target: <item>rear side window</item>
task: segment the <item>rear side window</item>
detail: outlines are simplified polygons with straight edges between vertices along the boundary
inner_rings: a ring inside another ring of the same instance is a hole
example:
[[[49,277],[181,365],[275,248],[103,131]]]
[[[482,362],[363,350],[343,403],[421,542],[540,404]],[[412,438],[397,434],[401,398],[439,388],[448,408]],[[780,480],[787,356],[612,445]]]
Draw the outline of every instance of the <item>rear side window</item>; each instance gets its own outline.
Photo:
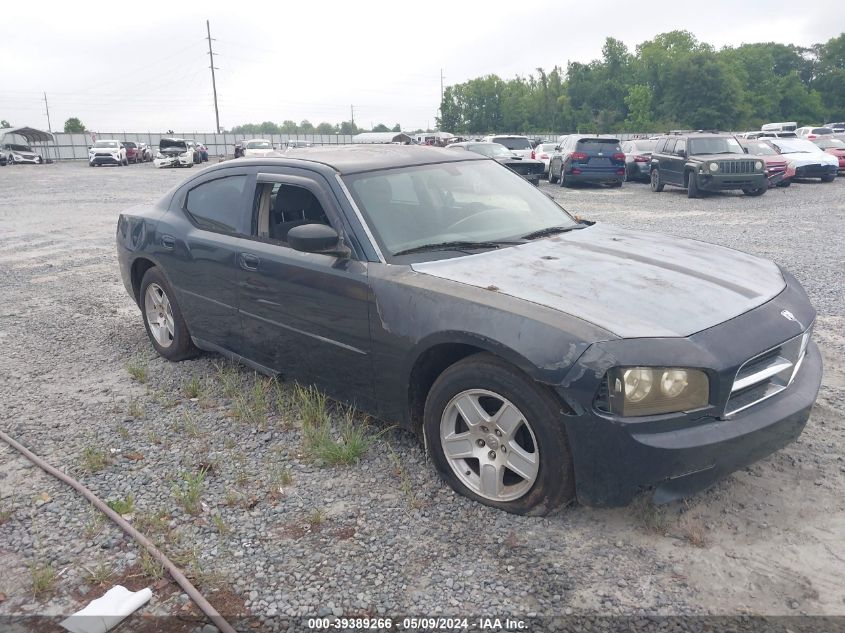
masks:
[[[192,189],[188,194],[185,207],[189,215],[200,228],[218,232],[237,233],[239,224],[244,214],[243,196],[247,175],[235,175],[206,182]]]
[[[524,137],[509,137],[503,136],[501,137],[494,137],[492,141],[503,145],[510,150],[528,150],[532,149],[531,145],[528,139]]]
[[[679,139],[676,143],[674,150],[674,152],[676,155],[686,151],[686,139]]]
[[[664,151],[668,139],[664,138],[658,140],[654,150],[655,153],[659,153]]]
[[[616,139],[583,138],[577,142],[576,149],[582,151],[611,152],[621,152],[619,141]]]

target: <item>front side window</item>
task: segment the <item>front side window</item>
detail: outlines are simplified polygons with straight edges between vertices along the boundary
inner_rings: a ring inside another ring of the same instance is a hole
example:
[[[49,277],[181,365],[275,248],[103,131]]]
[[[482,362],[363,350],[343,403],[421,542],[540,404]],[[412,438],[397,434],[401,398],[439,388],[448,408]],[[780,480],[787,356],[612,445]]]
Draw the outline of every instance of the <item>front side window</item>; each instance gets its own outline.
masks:
[[[185,205],[186,210],[190,216],[199,227],[211,231],[231,233],[237,233],[239,224],[243,214],[243,196],[247,175],[235,175],[221,178],[203,183],[191,190],[188,195]]]
[[[686,139],[679,139],[675,146],[674,153],[677,155],[681,155],[682,152],[686,153]]]
[[[258,203],[256,229],[258,237],[287,245],[287,233],[294,227],[306,224],[323,224],[331,226],[323,207],[313,192],[304,187],[284,183],[260,184],[256,198]]]
[[[522,236],[551,227],[567,227],[578,225],[562,208],[519,176],[495,162],[481,160],[444,163],[375,171],[345,176],[344,180],[383,251],[390,256],[425,245],[459,241],[482,242],[519,240]]]

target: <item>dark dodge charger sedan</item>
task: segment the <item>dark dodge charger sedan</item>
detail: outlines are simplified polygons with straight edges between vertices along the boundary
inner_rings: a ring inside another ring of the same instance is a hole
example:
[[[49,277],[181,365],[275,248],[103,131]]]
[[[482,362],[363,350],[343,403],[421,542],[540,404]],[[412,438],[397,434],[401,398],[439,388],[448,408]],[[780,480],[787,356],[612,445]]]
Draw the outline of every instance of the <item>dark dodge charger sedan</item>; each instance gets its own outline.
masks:
[[[301,149],[277,158],[246,159],[219,164],[189,178],[154,205],[131,208],[118,218],[117,245],[121,272],[127,290],[140,307],[151,344],[164,357],[178,361],[205,349],[233,358],[256,370],[318,385],[331,396],[420,432],[438,470],[453,489],[477,501],[515,513],[543,514],[575,498],[591,505],[625,505],[641,490],[652,490],[657,503],[683,497],[788,444],[801,433],[817,395],[822,371],[819,351],[810,338],[815,312],[797,279],[770,261],[703,242],[579,221],[508,168],[474,153],[398,145]]]

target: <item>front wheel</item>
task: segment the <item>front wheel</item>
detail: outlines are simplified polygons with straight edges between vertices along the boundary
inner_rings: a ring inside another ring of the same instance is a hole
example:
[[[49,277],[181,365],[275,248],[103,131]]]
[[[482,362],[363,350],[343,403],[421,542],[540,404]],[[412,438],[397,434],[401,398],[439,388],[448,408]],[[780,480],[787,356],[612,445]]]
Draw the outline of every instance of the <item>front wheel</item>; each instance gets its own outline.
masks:
[[[825,176],[821,178],[821,182],[828,183],[833,182],[836,178],[836,174],[832,175]]]
[[[777,184],[778,187],[788,187],[792,184],[792,180],[791,178],[782,181]]]
[[[550,184],[554,184],[558,182],[558,178],[554,176],[551,164],[549,168],[548,180]]]
[[[751,189],[743,189],[743,193],[748,196],[755,197],[765,194],[769,187],[761,187],[763,188]]]
[[[192,341],[185,321],[175,298],[174,292],[162,273],[157,267],[152,267],[144,275],[140,289],[140,302],[145,328],[153,346],[160,355],[172,361],[182,360],[195,356],[198,352]]]
[[[664,185],[661,181],[658,169],[652,169],[650,175],[651,188],[653,192],[662,192],[664,188]]]
[[[692,172],[688,174],[688,183],[687,192],[688,198],[695,198],[699,197],[699,191],[696,174]]]
[[[549,392],[503,360],[490,354],[482,353],[465,358],[444,371],[435,382],[425,402],[424,433],[435,465],[443,478],[456,492],[487,505],[517,514],[544,515],[575,497],[572,461],[560,411],[561,405]]]

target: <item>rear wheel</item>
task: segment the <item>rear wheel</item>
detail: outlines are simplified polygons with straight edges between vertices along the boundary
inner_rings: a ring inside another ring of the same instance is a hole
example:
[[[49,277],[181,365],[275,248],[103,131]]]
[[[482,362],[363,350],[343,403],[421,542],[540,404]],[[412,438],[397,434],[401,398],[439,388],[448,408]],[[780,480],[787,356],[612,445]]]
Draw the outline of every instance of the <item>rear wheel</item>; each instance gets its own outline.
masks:
[[[836,177],[835,173],[834,175],[830,175],[822,177],[821,181],[826,183],[833,182]]]
[[[171,287],[161,272],[157,267],[152,267],[144,275],[140,289],[140,302],[145,328],[153,346],[160,355],[172,361],[182,360],[195,356],[199,352],[191,340],[188,329]]]
[[[688,198],[695,198],[699,197],[699,192],[696,174],[692,172],[688,172],[687,177],[687,184],[688,182],[687,190]]]
[[[443,479],[457,492],[484,504],[517,514],[545,515],[574,497],[574,478],[570,453],[560,412],[560,404],[550,393],[516,369],[493,355],[483,353],[468,357],[445,370],[435,382],[426,400],[424,422],[426,444]]]
[[[662,192],[664,188],[664,185],[661,181],[658,168],[652,169],[650,174],[651,188],[653,192]]]

